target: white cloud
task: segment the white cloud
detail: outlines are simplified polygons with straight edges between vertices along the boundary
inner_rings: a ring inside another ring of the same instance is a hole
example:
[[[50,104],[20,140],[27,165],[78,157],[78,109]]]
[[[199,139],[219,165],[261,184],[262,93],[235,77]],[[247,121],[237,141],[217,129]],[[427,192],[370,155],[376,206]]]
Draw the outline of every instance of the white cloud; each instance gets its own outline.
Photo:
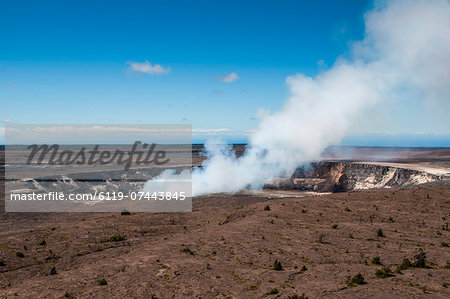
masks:
[[[232,72],[224,76],[219,76],[220,81],[227,83],[232,82],[233,82],[239,79],[239,76],[234,72]]]
[[[156,75],[167,74],[171,71],[170,67],[166,68],[162,67],[161,65],[157,64],[152,65],[149,61],[146,61],[142,63],[138,62],[128,62],[129,66],[130,66],[128,70],[133,72],[144,73],[152,75]]]

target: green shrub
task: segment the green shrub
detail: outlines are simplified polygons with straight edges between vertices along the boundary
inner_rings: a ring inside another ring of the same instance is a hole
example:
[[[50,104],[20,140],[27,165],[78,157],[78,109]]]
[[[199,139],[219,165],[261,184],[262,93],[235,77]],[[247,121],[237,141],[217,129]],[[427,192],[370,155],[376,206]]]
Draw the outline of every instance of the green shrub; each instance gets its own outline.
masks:
[[[414,256],[414,262],[412,263],[412,267],[419,268],[426,268],[426,253],[422,250],[420,249],[418,253]]]
[[[5,262],[2,260],[0,260],[0,266],[6,266]]]
[[[125,239],[126,238],[120,235],[115,235],[106,240],[108,242],[115,242],[124,241]]]
[[[24,254],[23,253],[18,251],[18,252],[15,253],[16,256],[20,258],[23,258],[24,256]]]
[[[346,283],[348,287],[357,287],[355,286],[365,284],[364,276],[360,273],[359,273],[354,276],[348,279]]]
[[[258,284],[254,285],[250,285],[249,287],[249,290],[256,290],[260,287],[259,286]]]
[[[379,256],[375,256],[372,260],[371,263],[374,265],[382,265],[381,258]]]
[[[123,216],[126,215],[130,215],[132,214],[128,211],[125,210],[121,212],[122,217]]]
[[[264,207],[264,211],[270,211],[271,210],[269,205],[267,205]]]
[[[404,258],[401,264],[398,266],[397,267],[395,271],[397,273],[401,273],[401,271],[405,270],[411,267],[412,267],[412,263],[411,262],[408,258]]]
[[[391,271],[390,268],[386,267],[382,267],[384,268],[377,270],[375,274],[376,276],[376,277],[380,278],[384,278],[391,277],[393,276]]]
[[[338,228],[338,224],[333,224],[332,227],[333,229],[337,229]]]
[[[443,242],[440,244],[444,247],[449,247],[449,244],[447,242]]]
[[[46,245],[46,241],[45,240],[41,240],[43,241],[40,241],[39,245],[43,246]]]
[[[104,279],[102,279],[98,281],[98,285],[103,286],[107,285],[108,284],[106,280]]]
[[[186,247],[183,248],[182,249],[181,247],[180,252],[187,254],[194,255],[194,252],[188,248]]]
[[[278,294],[278,290],[276,288],[272,288],[265,294],[267,295]]]
[[[279,271],[283,270],[283,269],[281,264],[282,263],[277,260],[275,260],[273,268],[273,270]]]
[[[381,228],[380,227],[377,231],[377,236],[381,237],[385,237],[385,236]]]
[[[50,273],[50,275],[56,275],[57,273],[56,268],[54,267],[52,267]]]

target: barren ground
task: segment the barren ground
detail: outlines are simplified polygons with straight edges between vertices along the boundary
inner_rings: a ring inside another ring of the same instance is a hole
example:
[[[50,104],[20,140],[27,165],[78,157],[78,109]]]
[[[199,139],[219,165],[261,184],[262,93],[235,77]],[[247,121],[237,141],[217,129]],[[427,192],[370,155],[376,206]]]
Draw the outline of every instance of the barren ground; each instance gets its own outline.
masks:
[[[450,297],[450,250],[449,246],[450,186],[424,186],[401,190],[392,189],[357,191],[316,196],[296,191],[265,191],[232,195],[220,194],[195,198],[193,213],[135,213],[131,215],[111,214],[39,213],[0,213],[0,298],[125,298],[129,297],[146,298],[283,298],[304,294],[310,298],[324,297],[335,298],[351,297],[360,298],[446,298]],[[358,160],[378,161],[381,152],[390,157],[384,161],[400,163],[418,163],[422,167],[447,167],[450,162],[449,149],[430,151],[421,149],[396,152],[390,149],[359,148]],[[394,271],[405,257],[413,261],[420,248],[426,253],[426,268],[410,268],[387,278],[377,278],[374,273],[384,266],[370,263],[374,257],[379,256],[382,264]],[[347,278],[361,272],[366,283],[353,287],[346,286]],[[0,211],[4,210],[4,192],[0,187]],[[279,271],[272,269],[276,260],[280,262],[283,269]],[[265,295],[273,288],[277,288],[278,294]],[[194,163],[201,163],[201,159],[194,157]],[[98,285],[103,278],[107,285]],[[342,154],[338,159],[347,159]],[[377,235],[380,228],[383,236]],[[120,237],[108,241],[113,236]]]
[[[61,298],[65,295],[80,298],[123,298],[130,297],[183,298],[187,297],[204,298],[273,298],[305,293],[307,297],[414,298],[427,297],[446,298],[450,297],[450,247],[443,247],[450,242],[448,226],[450,209],[450,187],[419,187],[402,190],[376,190],[342,193],[311,197],[288,197],[269,200],[267,194],[214,195],[195,199],[193,213],[154,214],[140,213],[130,215],[110,214],[27,214],[3,213],[0,217],[0,259],[5,265],[0,267],[0,297],[42,298]],[[381,262],[393,270],[406,257],[412,260],[420,248],[427,254],[427,268],[412,268],[388,278],[377,278],[374,273],[383,266],[370,264],[373,257],[380,256]],[[364,276],[366,283],[355,287],[347,287],[346,279],[358,273]],[[113,242],[105,241],[114,235],[123,236],[125,240]],[[275,260],[280,260],[283,270],[279,271],[272,269]],[[273,288],[277,288],[278,294],[264,295]],[[100,279],[105,279],[106,285],[98,285]],[[377,236],[378,229],[382,230],[384,237]],[[22,252],[24,257],[15,256],[17,252]],[[263,209],[268,205],[270,210]]]

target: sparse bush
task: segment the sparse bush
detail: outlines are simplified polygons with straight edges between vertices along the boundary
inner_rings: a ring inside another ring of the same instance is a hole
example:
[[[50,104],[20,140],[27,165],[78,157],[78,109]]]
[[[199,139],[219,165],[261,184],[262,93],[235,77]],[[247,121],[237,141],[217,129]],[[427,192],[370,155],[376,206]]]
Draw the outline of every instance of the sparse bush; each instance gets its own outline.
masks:
[[[354,276],[348,279],[346,283],[348,287],[356,287],[357,285],[361,285],[365,283],[365,281],[363,275],[360,273],[359,273]]]
[[[2,260],[0,260],[0,266],[3,266],[1,267],[6,266],[5,262]]]
[[[449,244],[447,242],[443,242],[440,244],[444,247],[449,247]]]
[[[337,229],[338,228],[338,224],[333,224],[332,227],[333,229]]]
[[[401,264],[398,266],[397,267],[395,271],[397,273],[401,273],[401,271],[405,270],[411,267],[412,267],[412,263],[411,262],[408,258],[404,258]]]
[[[108,242],[115,242],[124,241],[125,239],[126,238],[120,235],[115,235],[106,240]]]
[[[307,211],[304,209],[301,210],[302,213],[306,213]]]
[[[317,241],[322,244],[325,244],[326,243],[324,239],[326,237],[324,236],[326,235],[322,234],[320,235],[319,236],[319,237]]]
[[[194,255],[194,252],[188,248],[186,247],[183,248],[182,249],[181,247],[180,252],[187,254]]]
[[[384,268],[377,270],[375,274],[376,276],[376,277],[380,278],[384,278],[391,277],[393,276],[391,271],[390,268],[386,267],[382,267]]]
[[[52,267],[50,271],[50,275],[56,275],[57,273],[56,268],[54,267]]]
[[[308,270],[306,266],[304,264],[301,270],[301,272],[304,272]]]
[[[385,237],[385,236],[381,228],[380,227],[377,231],[377,236],[380,237]]]
[[[308,298],[303,292],[302,295],[298,296],[300,295],[295,294],[291,296],[288,296],[288,299],[308,299]]]
[[[256,290],[260,287],[259,286],[258,284],[254,285],[250,285],[249,287],[249,290]]]
[[[64,298],[68,298],[71,299],[75,297],[73,296],[68,292],[66,291],[64,295]]]
[[[131,213],[129,211],[125,210],[121,212],[122,217],[123,216],[127,215],[131,215]]]
[[[267,295],[278,294],[278,290],[276,288],[272,288],[265,294]]]
[[[371,263],[374,265],[382,265],[381,258],[379,256],[375,256],[372,260]]]
[[[275,260],[273,268],[273,270],[279,271],[283,270],[282,266],[280,261],[276,260]]]
[[[40,241],[39,245],[43,246],[46,245],[46,241],[45,240],[41,240],[43,241]]]
[[[267,205],[264,207],[264,211],[270,211],[271,210],[269,205]]]
[[[108,284],[106,280],[104,279],[102,279],[98,281],[98,285],[100,286],[104,286]]]
[[[422,250],[420,249],[418,253],[414,256],[414,262],[412,263],[412,267],[419,268],[426,268],[426,253]]]
[[[20,258],[23,258],[24,256],[25,255],[21,252],[19,251],[15,253],[16,256]]]

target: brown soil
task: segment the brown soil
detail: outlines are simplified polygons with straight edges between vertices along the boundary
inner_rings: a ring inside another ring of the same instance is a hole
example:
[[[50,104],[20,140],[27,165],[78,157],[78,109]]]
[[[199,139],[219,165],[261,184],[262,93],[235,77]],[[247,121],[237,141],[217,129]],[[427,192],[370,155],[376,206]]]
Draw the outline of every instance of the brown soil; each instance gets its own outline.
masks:
[[[155,298],[261,298],[274,287],[279,292],[266,298],[282,298],[303,293],[310,298],[323,297],[391,298],[450,297],[450,247],[445,247],[445,242],[450,243],[448,224],[450,216],[450,187],[436,187],[419,187],[402,190],[387,189],[342,193],[311,197],[289,197],[271,200],[267,194],[212,195],[194,199],[193,213],[139,213],[130,215],[110,214],[43,214],[9,213],[0,215],[0,260],[5,263],[0,268],[0,297],[42,298],[61,298],[66,295],[81,298],[125,298],[130,297]],[[380,256],[382,263],[394,270],[405,257],[413,260],[419,249],[427,253],[427,268],[412,268],[388,278],[377,278],[374,273],[383,266],[370,264],[373,257]],[[346,279],[358,273],[364,276],[366,283],[355,287],[347,287]],[[281,262],[283,270],[277,271],[272,268],[276,260]],[[126,240],[108,242],[112,236],[123,236]],[[98,285],[101,279],[106,279],[106,285]],[[22,252],[24,257],[15,256],[17,252]],[[384,237],[377,236],[380,228]],[[270,210],[263,209],[268,205]]]

